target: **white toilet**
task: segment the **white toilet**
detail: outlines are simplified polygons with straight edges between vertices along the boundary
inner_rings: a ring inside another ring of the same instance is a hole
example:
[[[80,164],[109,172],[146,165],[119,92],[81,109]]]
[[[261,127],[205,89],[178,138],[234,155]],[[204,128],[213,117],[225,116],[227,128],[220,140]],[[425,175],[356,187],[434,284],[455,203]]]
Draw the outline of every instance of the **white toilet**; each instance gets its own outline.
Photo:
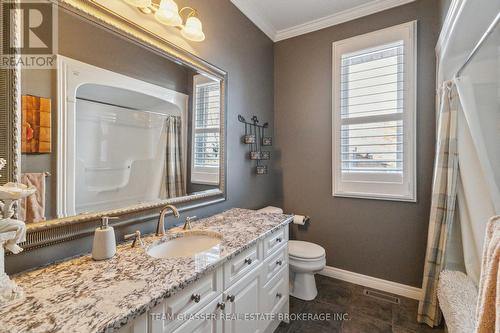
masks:
[[[317,295],[317,291],[314,274],[320,271],[325,267],[326,261],[324,248],[316,244],[310,242],[290,240],[288,243],[289,249],[290,282],[291,286],[290,295],[303,300],[313,300]]]

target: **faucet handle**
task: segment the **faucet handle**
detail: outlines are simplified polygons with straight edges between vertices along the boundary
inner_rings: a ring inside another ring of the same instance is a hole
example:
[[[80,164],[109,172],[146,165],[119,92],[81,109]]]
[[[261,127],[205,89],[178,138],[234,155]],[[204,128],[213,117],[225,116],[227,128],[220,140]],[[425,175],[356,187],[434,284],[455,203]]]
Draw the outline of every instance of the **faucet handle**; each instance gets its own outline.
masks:
[[[183,229],[185,230],[189,230],[193,227],[191,227],[191,222],[197,219],[197,217],[196,216],[192,216],[190,217],[186,217],[185,223]]]
[[[141,232],[138,230],[134,232],[136,233],[124,235],[124,239],[127,240],[134,238],[131,246],[133,249],[138,241],[141,247],[145,246],[141,238]]]

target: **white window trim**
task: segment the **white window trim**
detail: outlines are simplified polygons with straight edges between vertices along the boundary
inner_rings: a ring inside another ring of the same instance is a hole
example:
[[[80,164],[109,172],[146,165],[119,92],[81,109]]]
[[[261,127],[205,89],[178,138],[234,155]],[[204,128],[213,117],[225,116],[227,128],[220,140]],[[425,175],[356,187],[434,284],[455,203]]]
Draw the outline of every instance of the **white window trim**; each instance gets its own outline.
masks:
[[[417,20],[339,41],[333,43],[332,64],[332,195],[339,197],[348,197],[385,200],[417,202],[416,193],[417,189],[416,182],[416,109],[417,69]],[[340,111],[340,83],[340,77],[341,55],[363,49],[374,47],[393,42],[399,40],[404,40],[405,54],[405,73],[406,73],[404,89],[405,94],[404,109],[404,148],[403,183],[396,184],[380,181],[347,181],[341,179],[341,168],[340,143],[341,126]]]
[[[194,158],[195,149],[194,149],[196,129],[195,130],[196,118],[195,101],[197,97],[196,94],[196,87],[199,81],[207,81],[206,77],[200,74],[193,76],[193,98],[192,127],[191,140],[192,144],[191,163],[191,177],[190,182],[195,184],[210,185],[219,185],[220,173],[220,160],[219,163],[219,167],[199,167],[195,166],[195,156]],[[220,125],[218,128],[220,133]],[[212,78],[208,80],[213,80]]]

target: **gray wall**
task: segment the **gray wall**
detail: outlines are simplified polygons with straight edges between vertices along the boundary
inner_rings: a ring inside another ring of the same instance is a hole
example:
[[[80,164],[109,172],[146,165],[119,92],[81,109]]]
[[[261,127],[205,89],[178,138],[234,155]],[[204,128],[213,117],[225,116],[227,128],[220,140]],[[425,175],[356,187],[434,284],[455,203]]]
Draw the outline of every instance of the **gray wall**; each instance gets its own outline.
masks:
[[[256,115],[273,128],[273,43],[228,0],[191,0],[189,1],[177,1],[179,8],[188,5],[197,9],[202,20],[207,39],[200,43],[190,43],[191,51],[200,57],[228,72],[227,109],[227,154],[228,158],[227,185],[227,200],[223,203],[185,213],[183,217],[187,215],[207,216],[232,207],[257,208],[269,204],[277,204],[276,199],[278,191],[274,175],[258,176],[254,175],[254,165],[246,159],[247,147],[239,142],[244,128],[237,120],[237,115],[241,114],[247,118]],[[89,236],[84,238],[14,256],[8,256],[6,260],[6,271],[12,273],[90,251],[93,237]],[[117,229],[117,238],[122,239],[123,234],[139,228],[144,232],[152,232],[156,222],[152,220],[141,224]],[[80,59],[81,55],[66,53],[69,56]],[[178,222],[169,218],[167,222],[171,225]],[[106,49],[106,45],[100,44],[101,49]],[[63,36],[72,37],[63,32]],[[139,56],[136,61],[142,61]],[[108,55],[112,60],[113,54]]]
[[[439,31],[438,0],[421,0],[409,4],[318,31],[279,42],[275,46],[275,112],[276,146],[281,157],[277,168],[282,171],[281,182],[283,189],[282,205],[286,211],[310,215],[313,220],[307,229],[292,228],[292,237],[317,243],[325,247],[327,255],[327,265],[400,283],[421,287],[430,204],[434,144],[435,138],[435,55],[434,51]],[[332,42],[406,22],[418,20],[417,164],[418,203],[413,203],[332,197],[331,132]]]

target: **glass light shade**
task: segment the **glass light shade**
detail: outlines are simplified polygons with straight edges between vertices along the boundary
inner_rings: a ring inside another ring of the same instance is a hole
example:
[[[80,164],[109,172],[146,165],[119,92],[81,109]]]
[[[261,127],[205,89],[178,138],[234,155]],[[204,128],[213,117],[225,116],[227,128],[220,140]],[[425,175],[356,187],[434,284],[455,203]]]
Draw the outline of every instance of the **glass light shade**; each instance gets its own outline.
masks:
[[[181,33],[186,39],[199,42],[204,40],[205,39],[205,35],[202,30],[202,24],[200,20],[196,17],[193,16],[188,18],[184,27],[182,28]]]
[[[155,18],[161,23],[165,25],[172,26],[180,26],[182,23],[182,19],[179,14],[177,4],[172,0],[162,0],[156,13],[155,14]]]
[[[127,3],[133,6],[140,8],[146,8],[150,6],[151,6],[152,2],[151,0],[123,0]]]

